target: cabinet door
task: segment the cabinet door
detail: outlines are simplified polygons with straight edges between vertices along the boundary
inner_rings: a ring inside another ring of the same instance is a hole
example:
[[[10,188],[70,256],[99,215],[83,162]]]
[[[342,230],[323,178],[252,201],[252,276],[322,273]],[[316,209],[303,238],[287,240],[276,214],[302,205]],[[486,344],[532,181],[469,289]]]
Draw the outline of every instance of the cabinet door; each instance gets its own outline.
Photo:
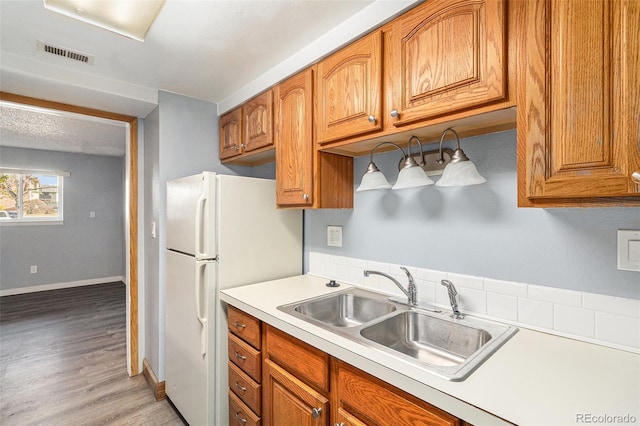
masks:
[[[264,364],[265,369],[263,413],[265,426],[295,425],[300,426],[319,426],[328,424],[328,399],[323,396],[283,369],[269,359],[265,359]]]
[[[366,426],[366,424],[351,414],[342,407],[338,409],[336,421],[334,426]]]
[[[386,62],[393,65],[384,72],[398,74],[393,80],[393,105],[387,107],[388,110],[397,110],[391,122],[396,126],[402,126],[426,119],[503,100],[506,96],[507,79],[506,42],[506,0],[432,0],[397,19],[392,28],[394,35],[389,38],[393,44],[385,47],[385,55],[392,55]]]
[[[222,160],[242,154],[241,147],[241,118],[242,116],[240,107],[227,113],[220,117],[219,124],[219,158]]]
[[[337,392],[337,400],[340,408],[349,407],[349,413],[357,413],[358,419],[366,424],[389,424],[389,419],[393,419],[393,425],[400,426],[462,426],[462,421],[456,417],[399,390],[374,377],[369,375],[354,367],[342,362],[331,364],[336,366],[335,381],[332,385],[332,392]]]
[[[323,144],[329,142],[375,131],[382,129],[381,111],[382,107],[381,95],[382,81],[382,31],[376,31],[353,43],[329,57],[319,62],[317,66],[318,71],[316,92],[317,100],[316,116],[318,143]]]
[[[312,112],[312,70],[308,69],[276,86],[274,90],[276,110],[275,131],[276,155],[276,184],[277,204],[283,206],[307,206],[313,203],[313,151],[312,126],[313,121]]]
[[[273,144],[273,109],[272,92],[269,90],[246,103],[242,108],[243,116],[243,144],[242,148],[246,153]]]
[[[640,173],[639,92],[640,48],[638,30],[640,26],[640,2],[635,0],[561,1],[536,0],[527,2],[526,30],[523,63],[523,88],[518,95],[518,134],[519,152],[524,153],[519,163],[519,203],[526,206],[553,198],[559,206],[562,200],[578,200],[586,198],[633,196],[640,200],[640,185],[633,182],[633,172]]]

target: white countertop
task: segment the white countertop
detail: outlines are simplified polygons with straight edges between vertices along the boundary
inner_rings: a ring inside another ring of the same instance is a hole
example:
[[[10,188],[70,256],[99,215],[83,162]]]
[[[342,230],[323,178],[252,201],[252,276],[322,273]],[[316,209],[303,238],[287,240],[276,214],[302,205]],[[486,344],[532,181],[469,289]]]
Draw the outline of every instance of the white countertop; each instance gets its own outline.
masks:
[[[277,328],[375,376],[475,425],[504,424],[500,418],[521,425],[572,425],[589,423],[616,423],[615,416],[631,416],[640,424],[640,355],[522,328],[463,382],[452,382],[440,378],[419,367],[341,336],[277,310],[278,306],[342,290],[351,286],[343,283],[339,288],[325,287],[327,279],[309,275],[295,277],[229,289],[221,291],[221,300],[238,308]],[[609,416],[607,422],[595,416]],[[618,418],[617,424],[626,422]]]

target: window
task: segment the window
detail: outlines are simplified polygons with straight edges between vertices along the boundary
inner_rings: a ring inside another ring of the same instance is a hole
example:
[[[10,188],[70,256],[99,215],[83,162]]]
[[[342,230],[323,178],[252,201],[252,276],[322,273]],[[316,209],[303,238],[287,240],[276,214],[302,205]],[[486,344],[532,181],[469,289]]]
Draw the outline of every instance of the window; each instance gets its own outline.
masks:
[[[61,222],[63,218],[63,176],[68,175],[66,172],[17,170],[1,168],[0,173],[0,223],[49,222]]]

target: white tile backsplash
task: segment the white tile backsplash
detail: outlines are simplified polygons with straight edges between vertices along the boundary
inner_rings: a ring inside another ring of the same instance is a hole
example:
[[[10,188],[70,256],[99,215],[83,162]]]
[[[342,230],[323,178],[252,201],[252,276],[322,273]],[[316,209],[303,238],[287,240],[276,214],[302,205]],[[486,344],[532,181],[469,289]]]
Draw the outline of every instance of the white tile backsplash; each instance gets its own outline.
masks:
[[[447,274],[446,272],[427,269],[417,268],[417,272],[416,277],[418,279],[434,282],[439,284],[441,280],[447,279]]]
[[[528,285],[527,294],[527,298],[551,302],[555,304],[560,304],[579,307],[582,303],[582,294],[579,292],[549,287],[545,287],[534,285]]]
[[[574,335],[591,338],[595,337],[595,312],[590,310],[563,305],[554,305],[554,330]]]
[[[487,312],[487,296],[485,291],[462,287],[457,288],[459,297],[458,298],[458,308],[462,313],[464,309],[477,313],[485,315]]]
[[[436,299],[436,285],[439,285],[439,280],[437,283],[430,281],[417,278],[415,281],[418,291],[418,296],[419,300],[424,300],[430,303],[435,303]]]
[[[484,289],[488,292],[496,293],[513,296],[522,297],[527,297],[527,285],[522,283],[518,283],[499,280],[495,280],[487,278],[485,278],[484,283]]]
[[[630,317],[640,318],[640,300],[628,299],[604,295],[587,293],[583,293],[583,307],[598,311],[607,312],[619,315],[632,316]]]
[[[540,328],[552,330],[553,328],[553,303],[523,298],[518,298],[518,322],[524,324]]]
[[[447,273],[447,279],[453,282],[456,287],[465,287],[480,290],[484,289],[484,278],[467,275],[458,274],[454,273]]]
[[[517,297],[513,296],[496,293],[486,292],[486,301],[487,315],[493,317],[504,319],[511,321],[518,321],[518,301]]]
[[[596,339],[631,347],[640,347],[640,319],[631,317],[612,314],[604,312],[596,312],[596,325],[595,327]]]
[[[441,279],[450,279],[459,291],[458,301],[461,313],[475,314],[509,322],[521,326],[640,353],[640,300],[622,298],[495,279],[413,267],[408,265],[402,265],[408,268],[416,280],[419,299],[439,305],[445,309],[451,309],[446,288],[440,285]],[[386,278],[373,275],[367,278],[362,275],[365,268],[391,274],[403,284],[407,282],[405,274],[399,269],[401,265],[313,252],[309,252],[309,273],[402,296],[401,291]]]

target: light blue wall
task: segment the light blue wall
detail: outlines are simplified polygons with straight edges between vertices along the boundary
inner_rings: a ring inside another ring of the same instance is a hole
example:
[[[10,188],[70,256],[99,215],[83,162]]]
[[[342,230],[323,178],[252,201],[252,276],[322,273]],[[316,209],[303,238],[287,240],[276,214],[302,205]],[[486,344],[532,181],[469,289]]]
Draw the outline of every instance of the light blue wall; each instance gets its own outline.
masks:
[[[617,271],[617,229],[640,229],[640,208],[517,209],[516,186],[516,131],[508,131],[462,140],[462,148],[488,180],[488,184],[461,188],[441,188],[433,186],[399,191],[370,191],[355,194],[353,210],[309,210],[305,212],[305,264],[308,265],[308,252],[313,251],[370,260],[402,264],[425,268],[629,298],[640,299],[640,272]],[[374,161],[392,183],[397,178],[397,163],[400,152],[375,155]],[[326,225],[343,225],[343,248],[326,247]],[[358,185],[368,163],[368,157],[360,157],[355,160],[355,184]]]
[[[236,166],[225,166],[220,163],[218,153],[218,129],[217,106],[212,103],[167,92],[159,92],[159,106],[144,119],[145,209],[144,241],[145,247],[145,356],[160,381],[164,380],[165,275],[165,222],[166,184],[169,180],[206,171],[213,171],[218,173],[251,176],[251,168]],[[157,238],[151,238],[151,222],[156,222]]]
[[[42,285],[125,276],[124,206],[124,158],[5,147],[0,147],[0,157],[2,166],[51,170],[64,170],[70,172],[70,176],[63,179],[63,225],[25,225],[0,227],[0,289],[5,290]],[[38,265],[38,274],[30,274],[30,265]],[[95,218],[89,218],[90,211],[95,211]]]

